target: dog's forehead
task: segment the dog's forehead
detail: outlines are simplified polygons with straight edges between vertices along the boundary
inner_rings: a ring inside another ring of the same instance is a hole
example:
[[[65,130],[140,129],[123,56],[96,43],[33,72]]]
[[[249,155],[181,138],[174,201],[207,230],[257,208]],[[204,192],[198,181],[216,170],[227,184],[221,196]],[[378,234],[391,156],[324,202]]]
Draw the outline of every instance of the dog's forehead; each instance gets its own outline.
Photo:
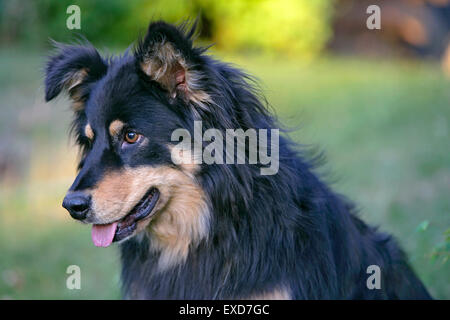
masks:
[[[105,131],[113,121],[120,120],[128,125],[143,127],[147,130],[161,126],[165,128],[170,124],[178,122],[178,118],[173,113],[167,106],[161,90],[157,85],[153,85],[143,81],[139,75],[134,57],[121,57],[111,60],[109,65],[107,74],[101,79],[96,82],[93,87],[85,108],[86,117],[88,122],[94,131],[100,130]]]
[[[107,74],[94,85],[90,96],[86,106],[86,114],[89,121],[93,126],[109,122],[115,118],[119,118],[126,114],[128,109],[130,109],[134,102],[133,99],[138,95],[139,87],[139,79],[135,69],[133,60],[129,58],[119,58],[111,61],[109,65]]]

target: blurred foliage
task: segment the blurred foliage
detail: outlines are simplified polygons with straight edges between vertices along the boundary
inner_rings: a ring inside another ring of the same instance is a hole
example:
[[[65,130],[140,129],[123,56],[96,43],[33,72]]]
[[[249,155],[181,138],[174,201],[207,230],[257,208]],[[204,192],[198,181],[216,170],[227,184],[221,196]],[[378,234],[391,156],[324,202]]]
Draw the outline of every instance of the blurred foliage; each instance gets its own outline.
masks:
[[[292,54],[309,55],[318,53],[323,47],[330,36],[330,24],[332,8],[332,2],[328,0],[283,0],[279,1],[259,0],[242,1],[238,0],[214,1],[198,0],[206,15],[212,21],[213,29],[213,39],[221,48],[230,49],[243,48],[271,50]]]
[[[436,243],[432,249],[429,255],[432,261],[437,262],[442,264],[446,264],[450,257],[450,227],[444,231],[443,236],[443,240]],[[429,220],[424,220],[416,227],[416,232],[421,233],[428,232],[430,224]]]
[[[95,1],[83,0],[40,0],[36,1],[0,0],[0,38],[3,45],[22,42],[40,45],[47,43],[46,39],[50,37],[58,41],[70,41],[76,33],[80,33],[98,45],[127,46],[136,39],[137,34],[144,31],[150,20],[162,19],[174,23],[179,23],[186,19],[199,17],[201,26],[200,39],[212,41],[221,49],[232,50],[254,50],[310,56],[317,54],[325,45],[331,34],[330,23],[333,10],[333,0],[282,0],[278,1],[262,0],[218,0],[214,1],[202,0],[188,0],[184,1],[168,0],[135,0],[121,1],[99,0]],[[70,30],[66,28],[66,19],[70,16],[66,12],[68,5],[77,4],[81,10],[81,30]]]
[[[432,258],[435,260],[440,260],[443,264],[447,263],[450,257],[450,228],[448,228],[444,233],[444,240],[436,245],[435,246],[432,253]]]

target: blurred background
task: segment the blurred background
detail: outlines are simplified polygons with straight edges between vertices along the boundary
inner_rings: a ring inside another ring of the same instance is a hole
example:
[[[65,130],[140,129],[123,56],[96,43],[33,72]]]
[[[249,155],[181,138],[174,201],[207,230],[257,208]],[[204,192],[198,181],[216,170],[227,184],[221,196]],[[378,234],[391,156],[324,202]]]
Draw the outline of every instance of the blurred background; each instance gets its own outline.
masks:
[[[90,239],[90,228],[74,222],[61,207],[63,196],[75,177],[77,153],[67,135],[71,114],[66,97],[48,104],[44,102],[43,83],[45,58],[51,49],[49,38],[64,42],[76,39],[78,33],[83,34],[104,54],[116,53],[125,49],[145,31],[150,19],[163,19],[177,24],[187,18],[200,17],[199,45],[214,43],[210,53],[242,67],[260,79],[268,99],[283,122],[296,130],[291,133],[294,140],[324,149],[328,161],[321,169],[335,189],[355,201],[364,219],[395,235],[409,255],[412,265],[436,298],[450,298],[450,82],[450,0],[250,0],[180,1],[144,0],[110,1],[41,0],[35,1],[0,0],[0,299],[87,299],[120,298],[118,249],[114,246],[106,249],[95,248]],[[70,264],[81,267],[81,290],[66,289],[66,269]],[[66,28],[67,6],[77,4],[81,10],[81,31]],[[376,3],[381,9],[381,30],[368,30],[366,7]]]

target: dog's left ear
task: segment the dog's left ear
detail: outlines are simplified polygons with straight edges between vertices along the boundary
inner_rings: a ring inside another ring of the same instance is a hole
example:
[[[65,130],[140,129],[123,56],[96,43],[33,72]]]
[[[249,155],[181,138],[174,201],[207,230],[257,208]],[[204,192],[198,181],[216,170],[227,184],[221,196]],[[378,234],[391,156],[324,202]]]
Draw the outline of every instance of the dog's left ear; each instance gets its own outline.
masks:
[[[199,56],[203,50],[199,48],[193,48],[191,39],[195,29],[195,24],[186,35],[182,28],[173,26],[164,22],[154,22],[149,25],[148,31],[143,40],[139,43],[135,52],[135,56],[138,63],[138,67],[152,80],[158,82],[162,88],[166,90],[172,100],[178,97],[187,102],[193,102],[198,105],[203,106],[210,101],[210,96],[204,91],[205,79],[204,75],[199,68]]]
[[[86,96],[89,92],[83,89],[89,84],[98,80],[106,74],[107,70],[107,65],[95,48],[91,45],[66,45],[55,43],[57,51],[55,55],[49,57],[45,71],[45,97],[46,101],[52,100],[63,91],[67,91],[73,103],[74,110],[79,111],[83,109]]]

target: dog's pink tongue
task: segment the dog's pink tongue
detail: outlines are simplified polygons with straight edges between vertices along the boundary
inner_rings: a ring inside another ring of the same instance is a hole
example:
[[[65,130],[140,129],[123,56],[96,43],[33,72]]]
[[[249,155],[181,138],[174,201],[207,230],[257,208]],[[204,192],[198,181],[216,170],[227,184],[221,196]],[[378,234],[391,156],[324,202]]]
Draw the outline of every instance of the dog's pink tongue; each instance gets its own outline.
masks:
[[[92,240],[95,246],[100,247],[108,247],[112,242],[114,238],[115,232],[116,232],[117,222],[114,222],[114,223],[102,225],[93,225],[91,235],[92,233]]]

